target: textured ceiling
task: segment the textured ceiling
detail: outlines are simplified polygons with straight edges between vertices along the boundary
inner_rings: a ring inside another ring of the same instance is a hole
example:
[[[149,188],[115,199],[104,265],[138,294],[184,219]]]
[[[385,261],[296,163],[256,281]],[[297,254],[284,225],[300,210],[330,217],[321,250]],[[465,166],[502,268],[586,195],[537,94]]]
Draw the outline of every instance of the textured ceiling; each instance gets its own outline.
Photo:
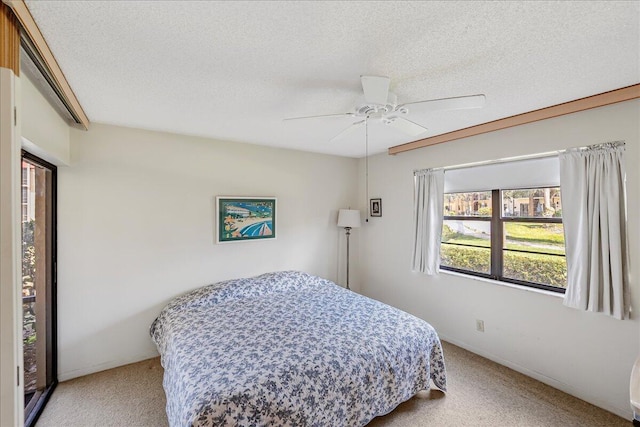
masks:
[[[502,2],[467,1],[426,2],[320,1],[312,2],[100,1],[26,1],[29,8],[90,120],[96,122],[356,157],[365,155],[365,128],[333,143],[329,140],[353,122],[350,117],[287,122],[283,118],[352,111],[362,93],[360,75],[387,75],[400,103],[483,93],[487,98],[483,109],[431,112],[408,117],[429,129],[421,138],[431,136],[635,84],[640,82],[640,1]],[[369,154],[383,152],[389,147],[417,139],[376,121],[369,121]]]

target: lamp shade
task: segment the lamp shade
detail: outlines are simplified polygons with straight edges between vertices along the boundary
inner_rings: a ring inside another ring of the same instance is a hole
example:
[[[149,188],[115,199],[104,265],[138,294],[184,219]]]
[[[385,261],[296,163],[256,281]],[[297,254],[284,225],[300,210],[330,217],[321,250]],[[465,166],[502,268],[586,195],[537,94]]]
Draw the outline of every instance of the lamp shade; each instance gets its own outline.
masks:
[[[338,227],[344,227],[357,228],[361,226],[360,210],[340,209],[338,216]]]

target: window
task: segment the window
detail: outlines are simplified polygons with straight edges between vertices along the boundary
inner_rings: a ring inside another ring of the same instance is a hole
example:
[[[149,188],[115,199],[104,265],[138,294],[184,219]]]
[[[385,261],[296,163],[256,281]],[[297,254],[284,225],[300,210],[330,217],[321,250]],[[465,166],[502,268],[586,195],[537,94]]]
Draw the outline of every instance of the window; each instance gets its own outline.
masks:
[[[56,314],[55,310],[56,292],[56,167],[26,152],[22,152],[22,176],[28,180],[23,186],[22,201],[22,278],[23,338],[25,426],[34,425],[57,381],[56,338]]]
[[[457,192],[445,193],[441,253],[441,269],[560,292],[564,292],[567,277],[560,191],[560,187],[541,187],[525,189],[498,189],[482,192]]]
[[[492,192],[467,192],[465,193],[452,193],[444,195],[444,214],[441,253],[441,265],[445,265],[457,271],[466,271],[490,275],[491,271],[491,214]]]

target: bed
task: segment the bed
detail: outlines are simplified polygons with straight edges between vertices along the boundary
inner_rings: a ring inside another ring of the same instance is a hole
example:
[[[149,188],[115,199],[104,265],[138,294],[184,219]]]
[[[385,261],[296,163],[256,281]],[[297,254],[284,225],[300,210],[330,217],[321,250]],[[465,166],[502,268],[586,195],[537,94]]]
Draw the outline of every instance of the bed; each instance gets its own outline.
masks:
[[[288,271],[263,274],[257,277],[225,281],[198,289],[176,298],[167,305],[151,325],[150,333],[159,351],[165,372],[163,382],[167,400],[167,416],[171,426],[249,426],[272,425],[307,426],[363,426],[377,416],[386,414],[421,390],[430,389],[430,379],[436,387],[446,392],[446,374],[441,344],[433,327],[426,322],[402,311],[345,289],[327,280],[300,272]]]

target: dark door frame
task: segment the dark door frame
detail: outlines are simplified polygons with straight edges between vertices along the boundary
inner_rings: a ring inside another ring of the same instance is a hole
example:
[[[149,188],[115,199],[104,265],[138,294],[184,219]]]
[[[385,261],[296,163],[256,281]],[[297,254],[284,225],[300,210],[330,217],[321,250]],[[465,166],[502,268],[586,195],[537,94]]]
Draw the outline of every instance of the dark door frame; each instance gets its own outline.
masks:
[[[46,320],[46,338],[47,342],[46,367],[47,376],[45,389],[41,392],[37,392],[25,409],[25,427],[32,427],[36,423],[58,382],[57,377],[57,167],[50,163],[22,149],[21,159],[50,170],[52,174],[51,191],[51,239],[51,270],[49,274],[51,278],[50,291],[46,296],[47,313]]]

